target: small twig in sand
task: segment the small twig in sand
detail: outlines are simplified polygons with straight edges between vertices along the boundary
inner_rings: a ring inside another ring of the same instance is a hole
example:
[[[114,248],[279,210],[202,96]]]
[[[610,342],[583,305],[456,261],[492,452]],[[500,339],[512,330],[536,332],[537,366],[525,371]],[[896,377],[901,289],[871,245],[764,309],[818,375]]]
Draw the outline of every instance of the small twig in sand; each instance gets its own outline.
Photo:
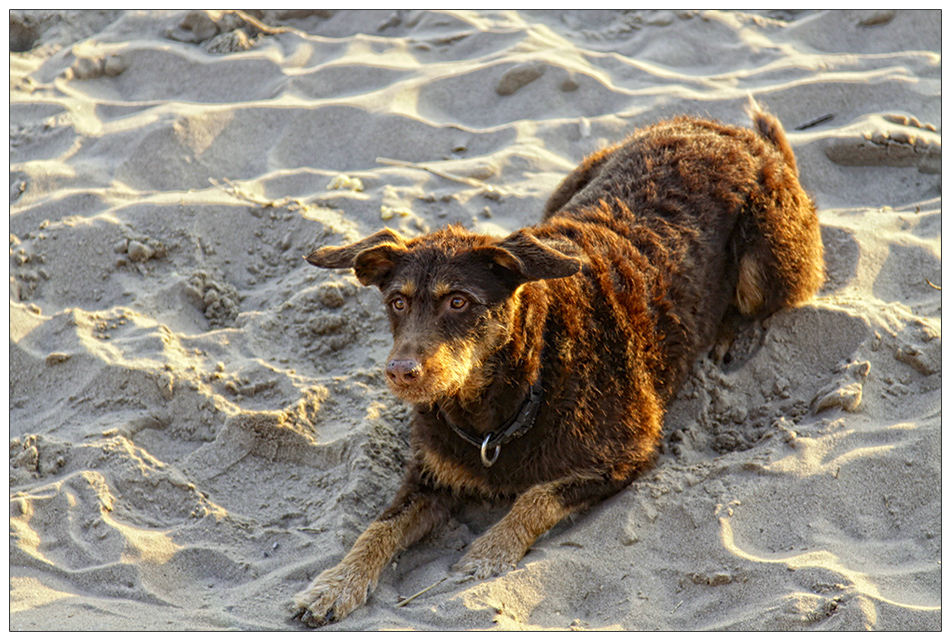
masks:
[[[834,114],[827,114],[799,126],[795,127],[795,130],[799,131],[807,129],[818,125],[831,120],[834,118]]]
[[[935,289],[939,291],[941,291],[941,286],[933,284],[930,280],[926,278],[925,280],[928,285]]]
[[[416,598],[434,588],[446,580],[449,577],[443,577],[433,584],[406,598],[396,604],[396,607],[402,607],[406,605]]]
[[[671,614],[673,614],[684,602],[682,599],[671,611]]]
[[[228,10],[225,12],[234,14],[263,33],[270,35],[275,35],[280,33],[291,32],[292,30],[286,27],[272,27],[263,23],[254,17],[241,10]]]
[[[380,164],[425,170],[435,175],[451,180],[459,182],[483,189],[486,196],[498,200],[502,198],[502,193],[496,188],[484,182],[474,178],[456,175],[451,173],[442,171],[425,165],[409,162],[379,157],[375,160]]]
[[[241,191],[240,188],[227,178],[221,179],[228,187],[221,185],[218,181],[213,178],[208,178],[209,182],[214,186],[223,191],[241,200],[254,204],[262,206],[274,206],[273,202],[266,201]]]
[[[216,179],[208,178],[209,182],[214,186],[223,191],[239,199],[249,203],[263,207],[272,208],[286,207],[291,208],[292,199],[285,197],[278,201],[272,201],[261,198],[243,191],[230,180],[226,178],[221,179],[228,187],[222,186]],[[299,207],[302,204],[298,202]]]

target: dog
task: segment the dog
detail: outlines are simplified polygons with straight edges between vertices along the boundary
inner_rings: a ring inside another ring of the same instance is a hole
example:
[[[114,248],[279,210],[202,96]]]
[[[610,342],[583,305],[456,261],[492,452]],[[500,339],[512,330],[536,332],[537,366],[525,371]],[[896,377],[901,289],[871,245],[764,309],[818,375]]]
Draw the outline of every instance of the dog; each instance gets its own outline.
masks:
[[[446,520],[455,506],[473,498],[512,501],[509,512],[473,543],[454,570],[482,579],[512,570],[538,538],[568,515],[591,506],[627,486],[652,461],[661,437],[663,414],[696,359],[708,349],[730,344],[731,332],[746,319],[763,319],[780,309],[801,304],[815,294],[824,281],[823,252],[816,206],[799,183],[796,160],[779,121],[751,100],[752,130],[685,116],[634,131],[625,141],[590,155],[559,186],[546,204],[541,223],[498,238],[451,226],[410,240],[387,228],[349,246],[319,248],[305,259],[320,268],[352,269],[361,284],[380,288],[394,338],[384,377],[393,394],[413,406],[408,471],[391,505],[369,526],[338,565],[325,571],[293,599],[295,617],[312,628],[341,620],[364,602],[391,557]]]

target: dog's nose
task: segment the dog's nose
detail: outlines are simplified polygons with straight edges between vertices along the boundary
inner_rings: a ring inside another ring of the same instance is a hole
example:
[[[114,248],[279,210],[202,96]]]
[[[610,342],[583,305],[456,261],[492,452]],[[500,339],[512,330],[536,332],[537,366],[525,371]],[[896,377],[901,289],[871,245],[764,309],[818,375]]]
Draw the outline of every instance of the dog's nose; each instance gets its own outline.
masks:
[[[385,370],[386,374],[393,382],[404,385],[412,383],[416,379],[422,374],[422,366],[418,361],[411,359],[400,359],[398,360],[392,360],[387,363]]]

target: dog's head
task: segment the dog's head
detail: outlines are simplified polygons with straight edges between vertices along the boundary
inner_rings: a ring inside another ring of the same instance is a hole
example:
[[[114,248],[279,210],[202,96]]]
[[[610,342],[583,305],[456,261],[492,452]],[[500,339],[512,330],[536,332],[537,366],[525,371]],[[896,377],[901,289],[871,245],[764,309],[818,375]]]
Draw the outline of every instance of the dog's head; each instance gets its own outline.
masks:
[[[517,290],[527,282],[573,276],[581,267],[580,259],[567,255],[522,229],[503,239],[468,232],[457,225],[410,240],[387,228],[348,246],[320,248],[305,259],[311,264],[325,268],[352,268],[361,284],[381,289],[395,343],[385,368],[387,381],[396,396],[413,403],[433,403],[450,396],[465,396],[482,388],[488,373],[482,368],[486,360],[510,339]]]

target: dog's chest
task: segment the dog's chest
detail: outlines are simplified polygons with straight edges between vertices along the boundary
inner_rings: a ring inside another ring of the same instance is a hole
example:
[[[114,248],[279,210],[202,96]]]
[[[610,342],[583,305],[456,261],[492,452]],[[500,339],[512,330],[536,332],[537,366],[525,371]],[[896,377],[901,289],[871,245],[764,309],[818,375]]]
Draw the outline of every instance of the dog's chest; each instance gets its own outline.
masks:
[[[419,457],[424,470],[436,480],[438,484],[459,491],[481,494],[493,494],[493,488],[485,474],[481,474],[471,466],[452,457],[442,454],[430,447],[421,447],[419,451]]]

